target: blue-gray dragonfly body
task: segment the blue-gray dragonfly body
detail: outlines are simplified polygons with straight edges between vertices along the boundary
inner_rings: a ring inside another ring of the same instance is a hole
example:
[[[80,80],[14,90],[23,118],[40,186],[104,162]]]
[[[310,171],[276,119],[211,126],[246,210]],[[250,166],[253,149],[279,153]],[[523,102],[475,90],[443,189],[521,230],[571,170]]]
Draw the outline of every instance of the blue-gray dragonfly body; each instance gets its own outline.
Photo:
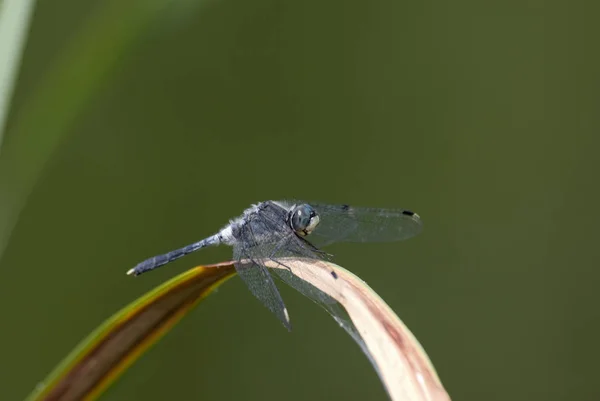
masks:
[[[289,314],[268,270],[264,263],[269,260],[285,267],[282,258],[296,257],[327,260],[330,255],[322,251],[321,247],[336,242],[384,242],[404,240],[418,234],[423,226],[418,215],[406,209],[385,209],[353,207],[346,205],[330,205],[299,201],[266,201],[250,207],[239,217],[233,220],[216,234],[197,242],[173,251],[147,259],[128,271],[128,274],[138,275],[163,265],[204,247],[222,244],[232,245],[236,270],[253,294],[279,318],[287,328],[291,329]],[[294,277],[285,269],[273,269],[286,282],[321,304],[328,304],[323,295],[313,296],[314,292],[307,283]]]

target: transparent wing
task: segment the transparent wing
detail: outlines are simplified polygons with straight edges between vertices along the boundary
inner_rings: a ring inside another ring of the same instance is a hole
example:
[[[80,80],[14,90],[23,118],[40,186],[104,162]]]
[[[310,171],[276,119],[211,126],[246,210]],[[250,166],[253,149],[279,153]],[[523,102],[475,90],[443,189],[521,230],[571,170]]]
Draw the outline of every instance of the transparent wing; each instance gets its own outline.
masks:
[[[365,343],[349,316],[343,307],[334,299],[314,286],[295,275],[292,268],[287,267],[283,269],[274,269],[279,277],[283,281],[325,309],[334,319],[354,340],[360,347],[363,352],[369,359],[376,370],[378,370],[377,366],[374,362],[370,353],[367,348]]]
[[[273,247],[270,251],[269,257],[262,260],[267,260],[271,263],[278,264],[281,268],[270,269],[270,271],[275,271],[276,275],[283,281],[290,286],[325,309],[341,327],[345,329],[358,344],[366,355],[371,359],[371,356],[366,347],[363,340],[345,310],[336,300],[296,275],[293,267],[286,263],[286,260],[296,257],[327,260],[329,255],[324,253],[302,238],[292,234],[283,239],[277,246]]]
[[[275,314],[288,330],[291,330],[291,324],[287,310],[280,294],[274,283],[272,278],[266,267],[259,262],[265,252],[268,252],[276,246],[276,238],[275,233],[267,235],[265,224],[262,220],[254,218],[244,225],[240,227],[239,240],[234,246],[234,257],[236,270],[252,294],[264,304],[269,310]]]
[[[417,214],[405,209],[388,209],[356,207],[345,205],[333,205],[296,201],[296,204],[307,203],[313,207],[320,216],[320,221],[317,227],[307,238],[312,243],[320,247],[336,242],[388,242],[405,240],[418,234],[422,229],[422,221]]]
[[[236,262],[235,265],[237,273],[244,282],[254,296],[266,306],[269,310],[275,314],[288,330],[291,330],[291,325],[288,313],[280,294],[275,285],[272,278],[267,269],[267,268],[258,263],[250,261],[248,262]]]

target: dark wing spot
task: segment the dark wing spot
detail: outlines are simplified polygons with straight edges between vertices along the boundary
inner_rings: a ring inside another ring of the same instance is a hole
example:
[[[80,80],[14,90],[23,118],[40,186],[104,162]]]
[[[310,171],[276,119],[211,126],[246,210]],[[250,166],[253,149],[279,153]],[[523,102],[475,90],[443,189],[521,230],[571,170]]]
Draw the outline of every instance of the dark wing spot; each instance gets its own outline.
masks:
[[[344,212],[345,211],[349,210],[350,206],[347,204],[345,204],[341,206],[341,208]]]
[[[337,279],[338,277],[336,272],[335,271],[331,271],[331,274],[334,279]]]
[[[401,213],[404,215],[411,216],[411,218],[414,214],[414,212],[407,210],[405,210]]]

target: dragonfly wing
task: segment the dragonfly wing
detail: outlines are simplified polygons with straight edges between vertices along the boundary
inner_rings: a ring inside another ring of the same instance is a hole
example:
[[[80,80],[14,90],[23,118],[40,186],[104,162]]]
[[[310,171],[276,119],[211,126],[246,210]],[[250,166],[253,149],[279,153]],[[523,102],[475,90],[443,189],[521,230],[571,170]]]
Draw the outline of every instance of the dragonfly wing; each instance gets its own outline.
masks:
[[[253,295],[266,306],[269,310],[275,314],[288,330],[291,330],[291,325],[287,309],[279,292],[267,268],[256,261],[252,260],[249,256],[238,249],[237,253],[234,249],[234,257],[238,260],[235,264],[236,270],[238,274]]]
[[[387,209],[354,207],[346,205],[333,205],[313,203],[309,203],[320,216],[320,222],[313,232],[307,238],[312,243],[320,247],[336,242],[389,242],[405,240],[418,234],[422,229],[422,221],[417,214],[405,209]]]
[[[252,294],[264,304],[269,310],[275,314],[288,330],[292,330],[288,312],[282,298],[267,268],[260,261],[267,258],[276,246],[277,242],[280,238],[279,228],[270,224],[270,219],[265,219],[260,216],[250,216],[247,222],[239,226],[238,241],[234,246],[234,257],[236,270]]]
[[[275,270],[280,279],[326,310],[343,329],[351,336],[360,347],[366,356],[370,359],[372,364],[377,368],[372,359],[372,357],[362,337],[346,311],[337,301],[333,298],[296,275],[293,268],[276,268]]]

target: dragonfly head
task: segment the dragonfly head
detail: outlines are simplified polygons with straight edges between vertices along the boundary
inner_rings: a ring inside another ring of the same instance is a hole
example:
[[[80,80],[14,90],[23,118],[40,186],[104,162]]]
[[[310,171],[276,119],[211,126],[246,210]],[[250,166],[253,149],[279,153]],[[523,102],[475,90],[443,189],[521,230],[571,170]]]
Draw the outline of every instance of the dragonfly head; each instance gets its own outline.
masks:
[[[293,207],[290,213],[289,222],[291,227],[298,235],[303,236],[309,235],[316,227],[319,223],[320,219],[314,208],[307,204],[303,204]]]

